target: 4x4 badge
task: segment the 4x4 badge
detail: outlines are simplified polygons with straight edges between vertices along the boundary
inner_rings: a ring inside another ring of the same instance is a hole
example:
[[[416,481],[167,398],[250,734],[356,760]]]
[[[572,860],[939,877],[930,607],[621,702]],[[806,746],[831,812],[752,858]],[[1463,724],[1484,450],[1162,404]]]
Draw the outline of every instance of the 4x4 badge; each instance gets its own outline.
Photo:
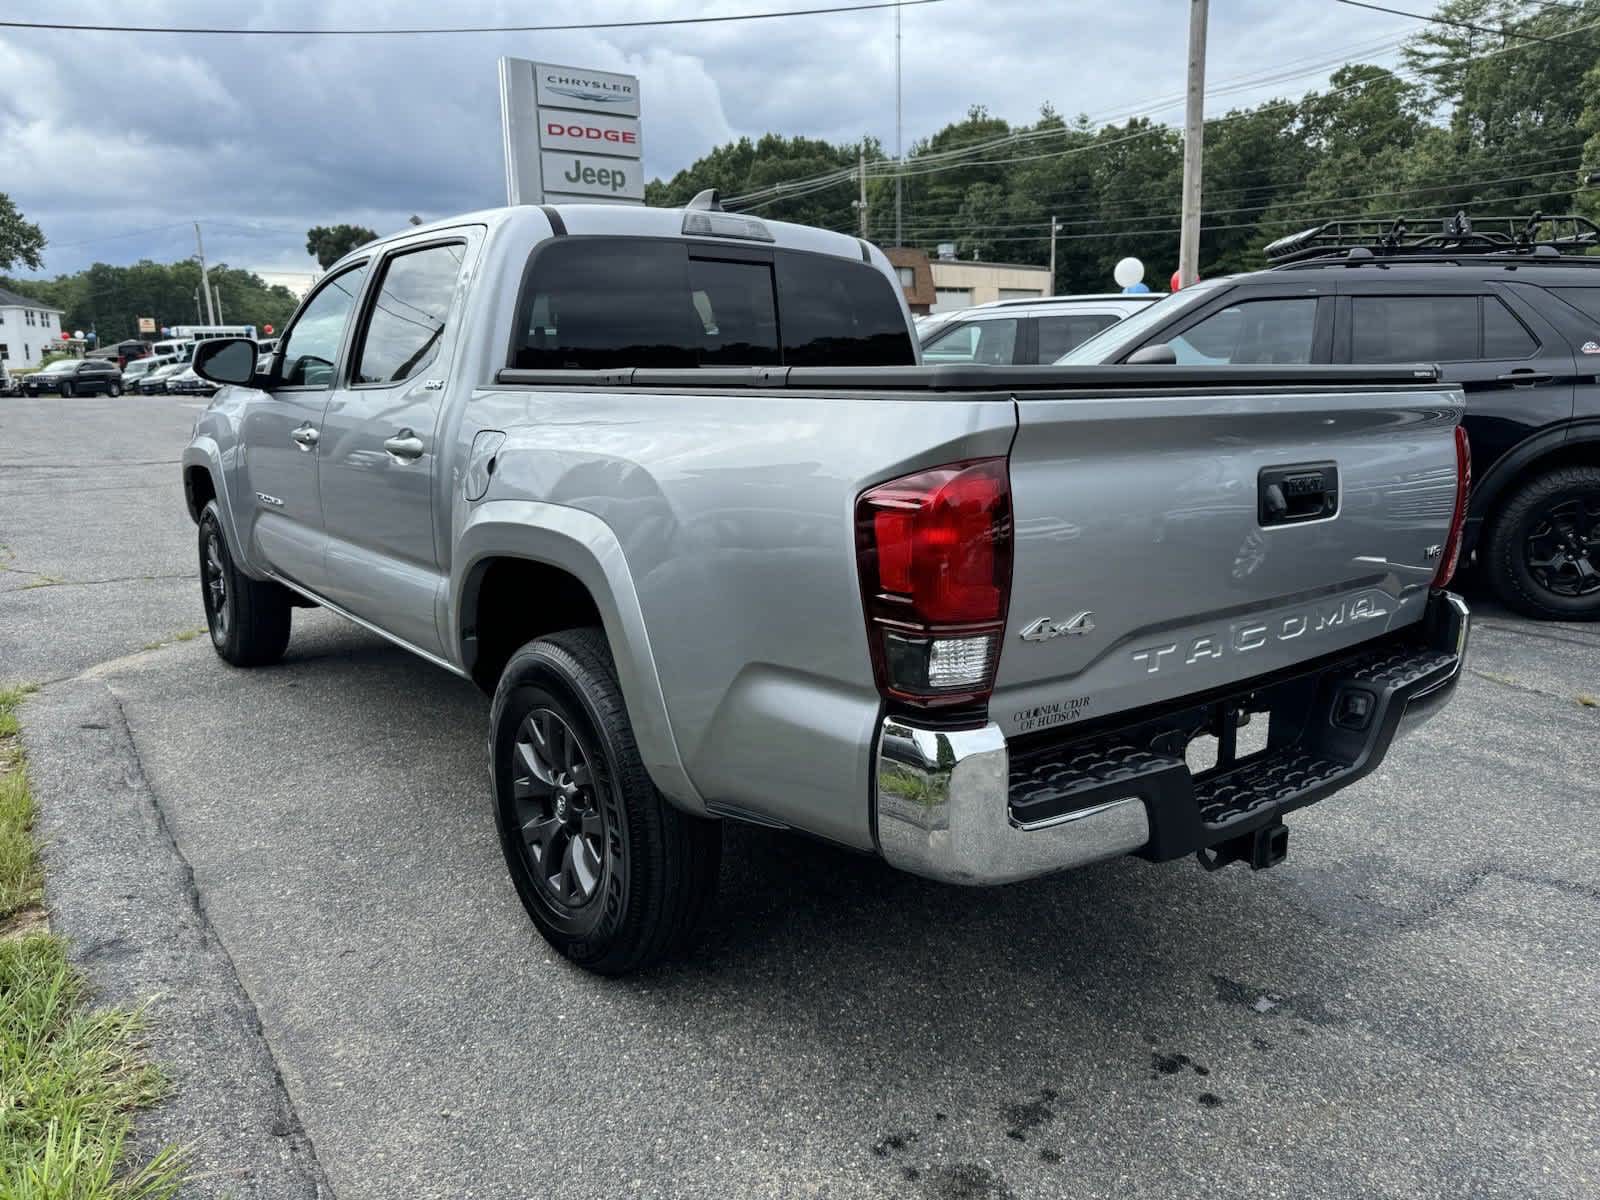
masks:
[[[1061,636],[1080,636],[1088,634],[1095,629],[1094,616],[1093,611],[1083,611],[1063,622],[1057,622],[1050,618],[1040,618],[1032,622],[1021,631],[1020,635],[1023,640],[1038,642],[1046,641]]]

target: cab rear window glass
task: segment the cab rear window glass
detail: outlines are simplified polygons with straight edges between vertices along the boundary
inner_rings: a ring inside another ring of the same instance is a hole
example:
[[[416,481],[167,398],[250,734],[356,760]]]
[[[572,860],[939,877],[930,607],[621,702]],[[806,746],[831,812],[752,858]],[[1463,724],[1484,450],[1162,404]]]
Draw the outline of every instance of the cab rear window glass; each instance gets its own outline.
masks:
[[[866,264],[783,250],[753,257],[730,250],[720,259],[714,246],[669,241],[576,237],[548,242],[535,253],[522,293],[509,362],[513,367],[529,369],[597,369],[775,365],[814,366],[908,365],[916,361],[896,289],[887,278]]]

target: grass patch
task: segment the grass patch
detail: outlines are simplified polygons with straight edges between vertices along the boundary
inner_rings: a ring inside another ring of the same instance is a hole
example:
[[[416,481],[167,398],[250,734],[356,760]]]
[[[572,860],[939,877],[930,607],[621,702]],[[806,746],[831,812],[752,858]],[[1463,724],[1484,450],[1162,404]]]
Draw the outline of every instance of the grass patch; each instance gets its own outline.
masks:
[[[0,689],[0,925],[20,911],[39,902],[42,879],[35,849],[30,834],[33,818],[33,807],[25,768],[16,741],[18,726],[16,710],[22,699],[35,688],[26,686]]]
[[[142,1011],[88,1008],[86,979],[68,962],[64,941],[46,932],[17,932],[38,925],[42,877],[31,833],[33,807],[18,738],[17,707],[33,687],[0,688],[0,1196],[8,1200],[166,1200],[176,1194],[184,1167],[179,1153],[167,1148],[142,1167],[125,1163],[134,1112],[157,1101],[167,1086],[158,1070],[142,1059]]]
[[[162,1200],[177,1193],[181,1165],[176,1151],[164,1150],[146,1165],[130,1172],[122,1164],[132,1126],[132,1112],[157,1101],[166,1087],[158,1071],[142,1061],[139,1051],[140,1012],[86,1008],[83,977],[67,962],[63,941],[46,933],[0,941],[0,1098],[0,1195],[16,1200]]]

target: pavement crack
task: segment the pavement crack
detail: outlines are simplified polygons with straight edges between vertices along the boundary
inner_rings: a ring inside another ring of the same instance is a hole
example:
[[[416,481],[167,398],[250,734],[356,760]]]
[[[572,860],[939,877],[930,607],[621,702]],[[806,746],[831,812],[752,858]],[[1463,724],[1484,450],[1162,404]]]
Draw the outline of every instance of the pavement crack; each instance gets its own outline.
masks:
[[[310,1173],[321,1197],[334,1200],[334,1192],[317,1155],[316,1148],[295,1107],[275,1052],[267,1035],[254,1001],[239,976],[236,963],[210,916],[190,863],[176,839],[157,793],[146,770],[140,746],[120,696],[110,684],[105,683],[106,692],[110,697],[131,752],[134,764],[127,783],[147,798],[161,837],[169,847],[180,872],[183,892],[195,912],[201,927],[220,955],[227,968],[227,974],[252,1031],[259,1039],[271,1068],[275,1096],[283,1108],[279,1115],[283,1135],[303,1145]]]
[[[15,587],[0,589],[0,591],[17,592],[28,590],[40,590],[48,588],[94,586],[119,583],[192,579],[192,572],[166,574],[135,575],[84,580],[63,579],[54,577],[38,576],[31,582]],[[7,568],[8,571],[20,573],[16,568]]]
[[[1468,666],[1468,673],[1476,677],[1516,692],[1552,698],[1570,705],[1575,703],[1584,707],[1589,707],[1576,697],[1523,683],[1509,676]]]

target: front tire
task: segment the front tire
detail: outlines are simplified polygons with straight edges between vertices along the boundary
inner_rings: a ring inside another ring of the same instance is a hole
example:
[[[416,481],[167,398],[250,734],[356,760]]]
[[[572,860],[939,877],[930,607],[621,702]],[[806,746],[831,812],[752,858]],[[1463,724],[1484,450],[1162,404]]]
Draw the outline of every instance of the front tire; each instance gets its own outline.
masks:
[[[60,398],[71,398],[74,394],[73,384],[65,383],[61,383],[59,390],[59,394]]]
[[[291,606],[287,590],[274,582],[253,580],[238,570],[232,560],[216,500],[206,504],[199,523],[199,558],[203,602],[212,643],[219,656],[236,667],[252,667],[272,664],[281,659],[289,639],[291,626]]]
[[[695,931],[714,894],[722,849],[720,823],[682,813],[656,791],[639,754],[603,633],[591,628],[568,630],[528,643],[512,656],[500,678],[491,710],[490,745],[497,825],[508,870],[529,916],[549,944],[576,964],[602,975],[619,975],[647,966],[681,948]]]
[[[108,385],[108,390],[107,394],[112,398],[120,397],[122,393],[122,387],[120,383],[113,382]]]
[[[1487,535],[1486,567],[1491,584],[1504,604],[1535,618],[1572,621],[1600,619],[1600,467],[1579,466],[1553,469],[1519,488],[1494,516]]]

